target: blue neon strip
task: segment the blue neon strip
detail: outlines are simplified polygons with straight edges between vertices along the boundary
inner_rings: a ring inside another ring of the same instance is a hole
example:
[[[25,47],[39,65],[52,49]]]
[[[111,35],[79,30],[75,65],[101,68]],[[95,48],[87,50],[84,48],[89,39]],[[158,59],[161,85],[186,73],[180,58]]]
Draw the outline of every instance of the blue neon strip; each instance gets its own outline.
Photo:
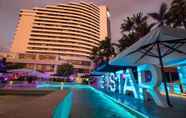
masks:
[[[108,95],[92,87],[88,87],[96,93],[102,96],[103,97],[107,98],[111,100],[120,105],[122,105],[122,106],[130,111],[131,111],[136,114],[140,116],[140,118],[148,118],[150,117],[146,115],[141,113],[141,112],[136,111],[138,110],[133,109],[130,107],[124,104],[119,101],[118,101],[112,97],[111,97]]]
[[[59,103],[54,110],[52,116],[52,118],[69,118],[70,116],[71,111],[72,107],[72,92],[70,92],[64,99],[64,100]]]
[[[108,99],[113,101],[113,102],[118,104],[119,105],[124,106],[122,107],[126,108],[129,112],[136,113],[134,114],[140,116],[140,118],[150,118],[144,114],[143,114],[132,108],[120,102],[106,94],[90,86],[86,85],[72,85],[64,84],[63,86],[64,88],[68,88],[83,89],[87,89],[87,88],[92,90],[97,94],[104,98],[104,99],[108,100]],[[39,88],[40,86],[40,88],[45,87],[49,88],[52,87],[61,87],[61,84],[55,84],[57,85],[51,84],[44,84],[36,86]],[[61,103],[61,105],[58,106],[58,109],[56,109],[57,111],[56,111],[57,113],[55,113],[59,115],[54,115],[57,117],[52,117],[55,118],[60,118],[58,117],[56,116],[61,116],[63,114],[58,113],[59,108],[63,104],[63,106],[65,106],[64,104],[66,103]],[[64,111],[65,115],[67,111]],[[63,118],[67,118],[65,117],[60,117]],[[116,107],[119,109],[122,109],[120,108]],[[114,105],[116,104],[111,103]],[[67,105],[68,107],[68,104]]]

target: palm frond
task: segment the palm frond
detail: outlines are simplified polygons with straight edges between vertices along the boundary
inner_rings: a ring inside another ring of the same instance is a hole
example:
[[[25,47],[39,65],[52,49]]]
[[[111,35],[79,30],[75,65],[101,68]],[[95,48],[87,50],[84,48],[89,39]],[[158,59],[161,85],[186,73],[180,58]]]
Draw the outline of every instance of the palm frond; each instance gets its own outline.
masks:
[[[161,17],[164,17],[165,13],[166,15],[167,9],[167,4],[166,3],[162,3],[160,7],[159,13]]]
[[[157,13],[149,13],[148,15],[157,21],[160,21],[161,19],[159,14]]]

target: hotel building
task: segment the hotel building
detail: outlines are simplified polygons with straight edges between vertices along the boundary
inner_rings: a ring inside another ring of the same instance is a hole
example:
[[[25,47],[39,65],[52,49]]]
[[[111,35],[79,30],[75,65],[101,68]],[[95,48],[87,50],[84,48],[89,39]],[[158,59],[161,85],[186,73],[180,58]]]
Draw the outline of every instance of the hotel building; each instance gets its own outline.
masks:
[[[34,7],[32,10],[28,10],[24,9],[20,11],[20,18],[16,30],[13,42],[11,47],[10,52],[15,53],[28,53],[49,55],[49,59],[51,55],[55,55],[65,62],[73,64],[75,68],[79,70],[79,72],[88,72],[91,68],[92,63],[89,58],[93,47],[97,47],[100,43],[100,41],[105,39],[105,38],[110,36],[110,28],[109,15],[108,10],[106,6],[98,6],[92,3],[79,2],[81,3],[73,3],[54,5],[48,5],[42,8],[38,7]]]

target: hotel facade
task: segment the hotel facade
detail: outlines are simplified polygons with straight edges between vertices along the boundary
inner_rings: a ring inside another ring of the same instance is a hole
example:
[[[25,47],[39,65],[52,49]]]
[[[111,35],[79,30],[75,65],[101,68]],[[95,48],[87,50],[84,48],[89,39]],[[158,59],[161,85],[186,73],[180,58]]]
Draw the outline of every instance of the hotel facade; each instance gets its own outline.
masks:
[[[108,10],[106,6],[98,6],[91,3],[79,2],[81,3],[73,3],[54,5],[48,5],[42,8],[36,7],[30,10],[24,9],[20,11],[20,17],[10,51],[12,53],[23,53],[27,54],[27,53],[46,55],[50,56],[54,55],[64,62],[73,64],[75,68],[82,72],[87,72],[92,68],[92,63],[89,58],[93,47],[99,47],[100,41],[105,39],[106,37],[110,37],[110,28],[109,15]],[[56,64],[50,65],[53,66],[59,65],[58,61]]]

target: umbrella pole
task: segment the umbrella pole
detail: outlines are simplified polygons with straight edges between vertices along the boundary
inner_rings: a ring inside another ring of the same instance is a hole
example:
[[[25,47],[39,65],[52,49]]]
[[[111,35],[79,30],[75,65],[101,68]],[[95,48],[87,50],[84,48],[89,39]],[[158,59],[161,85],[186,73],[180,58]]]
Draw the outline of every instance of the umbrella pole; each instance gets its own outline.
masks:
[[[164,85],[165,92],[167,103],[170,107],[174,106],[171,104],[169,95],[167,87],[166,79],[164,77],[164,66],[161,54],[160,46],[159,43],[157,43],[157,47],[158,55],[159,60],[161,69],[162,80]]]

